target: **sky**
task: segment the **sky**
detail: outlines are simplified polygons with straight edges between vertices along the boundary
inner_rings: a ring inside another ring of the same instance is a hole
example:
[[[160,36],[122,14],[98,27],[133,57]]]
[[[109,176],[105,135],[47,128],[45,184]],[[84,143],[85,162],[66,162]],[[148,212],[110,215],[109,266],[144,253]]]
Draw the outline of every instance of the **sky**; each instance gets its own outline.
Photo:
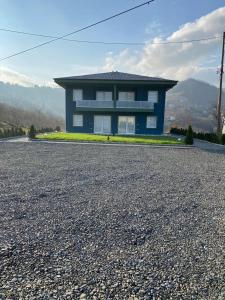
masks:
[[[181,80],[189,78],[196,78],[218,86],[219,79],[218,70],[221,59],[222,38],[194,43],[161,45],[152,43],[181,41],[222,35],[225,30],[225,0],[156,0],[150,4],[74,35],[69,38],[80,40],[115,42],[141,42],[145,45],[113,45],[91,44],[60,40],[28,52],[0,62],[0,81],[15,83],[27,86],[35,84],[54,86],[53,77],[59,77],[113,71],[120,71],[152,76],[158,76],[170,79]],[[141,3],[145,0],[63,0],[0,0],[0,29],[7,29],[48,35],[59,36],[73,31]],[[0,31],[0,59],[49,40],[49,38],[31,36]]]

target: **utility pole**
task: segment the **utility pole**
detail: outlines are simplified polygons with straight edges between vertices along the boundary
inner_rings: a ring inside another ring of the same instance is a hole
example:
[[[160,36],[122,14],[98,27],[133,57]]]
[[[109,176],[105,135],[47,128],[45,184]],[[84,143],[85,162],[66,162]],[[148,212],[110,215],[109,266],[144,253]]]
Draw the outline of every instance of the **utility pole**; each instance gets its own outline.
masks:
[[[222,131],[221,120],[221,110],[222,92],[222,88],[224,68],[224,53],[225,35],[225,31],[223,34],[222,52],[221,64],[220,73],[220,79],[219,92],[217,106],[217,134],[220,135],[221,135]]]

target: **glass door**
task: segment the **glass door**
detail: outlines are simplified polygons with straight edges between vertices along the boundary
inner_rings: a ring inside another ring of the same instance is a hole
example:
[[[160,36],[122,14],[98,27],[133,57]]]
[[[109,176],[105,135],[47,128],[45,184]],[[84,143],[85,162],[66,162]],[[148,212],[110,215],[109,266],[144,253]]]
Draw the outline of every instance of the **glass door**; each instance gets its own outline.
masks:
[[[135,134],[135,117],[133,116],[119,116],[118,121],[118,133],[121,134]]]
[[[111,132],[111,116],[101,116],[95,115],[94,118],[94,133],[105,134],[110,134]]]

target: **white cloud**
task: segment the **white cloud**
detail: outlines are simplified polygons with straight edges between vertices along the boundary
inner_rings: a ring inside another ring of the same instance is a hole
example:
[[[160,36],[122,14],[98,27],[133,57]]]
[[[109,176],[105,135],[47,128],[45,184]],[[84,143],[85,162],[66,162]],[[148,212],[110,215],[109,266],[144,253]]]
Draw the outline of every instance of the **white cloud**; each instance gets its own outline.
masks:
[[[56,84],[52,81],[45,80],[41,80],[41,81],[30,77],[26,75],[20,73],[9,68],[5,67],[0,67],[0,81],[7,83],[14,84],[16,84],[27,87],[31,87],[35,85],[45,86],[56,87]]]
[[[14,84],[18,84],[24,86],[32,86],[35,84],[32,79],[25,75],[17,72],[5,67],[0,67],[0,81]]]
[[[177,31],[173,33],[165,40],[160,37],[155,37],[153,41],[147,43],[138,54],[127,49],[120,52],[120,53],[108,55],[105,59],[104,70],[121,70],[129,72],[135,72],[141,74],[151,75],[174,79],[182,80],[188,77],[196,77],[204,79],[205,73],[209,74],[206,77],[216,81],[217,79],[216,69],[217,65],[214,65],[215,68],[209,68],[209,64],[212,63],[212,57],[221,46],[221,40],[219,39],[203,41],[196,43],[173,44],[167,45],[152,44],[151,42],[159,43],[160,42],[171,42],[201,38],[206,38],[212,36],[216,36],[221,35],[224,30],[225,18],[225,7],[222,7],[202,17],[191,23],[187,23],[180,27]]]

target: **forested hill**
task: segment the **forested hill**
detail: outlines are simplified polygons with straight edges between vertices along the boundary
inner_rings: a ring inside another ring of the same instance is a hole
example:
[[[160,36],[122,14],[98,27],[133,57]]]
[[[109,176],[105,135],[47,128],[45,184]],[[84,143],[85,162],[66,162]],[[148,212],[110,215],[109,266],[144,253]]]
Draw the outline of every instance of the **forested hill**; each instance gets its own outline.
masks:
[[[171,126],[186,127],[191,123],[196,131],[211,131],[215,130],[216,122],[216,107],[218,96],[218,88],[205,82],[193,79],[187,79],[187,80],[179,82],[180,83],[167,93],[166,110],[166,117],[165,121],[167,129]],[[222,110],[224,110],[225,105],[225,96],[223,92]]]
[[[64,121],[62,117],[59,117],[48,114],[37,110],[33,111],[31,111],[12,106],[4,103],[0,103],[0,128],[8,129],[9,128],[14,127],[12,126],[24,127],[28,128],[32,124],[34,124],[36,128],[44,128],[49,127],[54,128],[57,126],[61,126],[59,127],[64,128]]]
[[[65,105],[64,100],[64,90],[61,88],[55,88],[40,86],[27,87],[0,82],[0,103],[4,103],[20,108],[31,111],[36,111],[36,110],[58,116],[64,117],[64,109]]]

